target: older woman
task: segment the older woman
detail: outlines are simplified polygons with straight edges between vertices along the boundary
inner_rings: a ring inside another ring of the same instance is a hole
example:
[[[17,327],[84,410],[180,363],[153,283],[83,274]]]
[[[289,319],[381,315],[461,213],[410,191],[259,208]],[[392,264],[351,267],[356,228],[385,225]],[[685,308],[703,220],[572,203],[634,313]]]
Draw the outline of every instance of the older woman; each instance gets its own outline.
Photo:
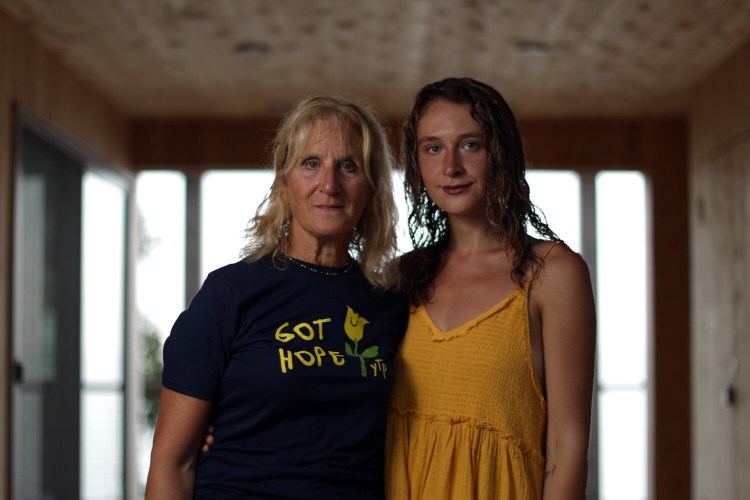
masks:
[[[383,450],[387,402],[390,396],[392,361],[406,326],[408,312],[406,299],[392,290],[393,279],[387,265],[395,250],[394,207],[390,181],[391,155],[383,128],[373,114],[358,104],[331,98],[314,98],[303,101],[283,121],[274,143],[275,182],[250,226],[246,259],[212,272],[186,311],[179,316],[164,347],[165,373],[145,498],[383,498]],[[216,428],[212,453],[198,455],[202,437],[209,422]]]

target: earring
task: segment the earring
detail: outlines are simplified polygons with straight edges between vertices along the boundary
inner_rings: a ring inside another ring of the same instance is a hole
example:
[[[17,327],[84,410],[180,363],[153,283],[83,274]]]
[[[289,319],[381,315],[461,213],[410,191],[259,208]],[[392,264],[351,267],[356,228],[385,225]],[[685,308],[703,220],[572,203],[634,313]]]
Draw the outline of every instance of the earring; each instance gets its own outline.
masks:
[[[288,215],[282,222],[279,228],[276,238],[276,244],[277,250],[285,254],[288,246],[291,224],[290,218]]]

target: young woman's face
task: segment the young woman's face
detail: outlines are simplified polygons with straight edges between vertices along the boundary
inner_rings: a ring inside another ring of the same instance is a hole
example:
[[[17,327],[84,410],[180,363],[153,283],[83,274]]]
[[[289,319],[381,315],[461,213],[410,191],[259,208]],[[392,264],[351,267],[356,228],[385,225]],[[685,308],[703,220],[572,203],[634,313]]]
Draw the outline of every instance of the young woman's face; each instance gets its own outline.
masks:
[[[417,157],[420,174],[428,195],[434,203],[451,217],[486,218],[486,183],[488,168],[488,157],[482,127],[471,117],[469,104],[459,104],[444,100],[438,100],[428,105],[417,125]]]
[[[318,243],[329,242],[348,248],[352,233],[357,225],[370,198],[370,189],[365,173],[362,155],[361,136],[350,129],[342,129],[326,122],[317,121],[313,124],[306,146],[300,151],[287,173],[284,190],[286,199],[292,213],[290,238],[293,245],[312,239]]]

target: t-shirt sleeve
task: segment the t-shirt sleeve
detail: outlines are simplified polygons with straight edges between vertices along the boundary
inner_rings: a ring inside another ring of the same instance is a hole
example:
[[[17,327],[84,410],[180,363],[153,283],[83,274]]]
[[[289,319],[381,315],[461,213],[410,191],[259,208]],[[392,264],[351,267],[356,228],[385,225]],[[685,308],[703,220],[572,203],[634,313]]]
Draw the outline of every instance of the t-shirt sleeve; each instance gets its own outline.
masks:
[[[208,277],[185,311],[180,314],[165,342],[163,350],[164,366],[162,381],[163,386],[177,392],[204,400],[213,401],[218,397],[222,377],[230,358],[231,342],[236,330],[238,313],[236,302],[227,284],[213,273]]]

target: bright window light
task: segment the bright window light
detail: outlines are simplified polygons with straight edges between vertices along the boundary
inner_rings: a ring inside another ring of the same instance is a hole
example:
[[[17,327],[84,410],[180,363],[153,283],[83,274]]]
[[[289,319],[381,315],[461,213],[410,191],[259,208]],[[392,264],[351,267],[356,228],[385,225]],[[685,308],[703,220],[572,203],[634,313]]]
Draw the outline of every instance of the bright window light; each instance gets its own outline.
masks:
[[[408,214],[404,186],[404,170],[394,170],[392,176],[393,194],[398,213],[397,234],[397,244],[399,253],[402,254],[414,249],[410,239],[408,231],[408,222],[407,218]]]
[[[178,315],[185,307],[185,280],[186,182],[185,177],[181,172],[167,171],[152,171],[139,174],[136,181],[136,202],[139,221],[139,245],[136,268],[136,305],[140,317],[154,326],[162,339],[165,339]]]
[[[527,171],[527,180],[529,184],[532,203],[541,211],[540,215],[546,217],[549,226],[573,251],[581,252],[581,184],[579,174],[573,171],[547,170],[536,169]],[[538,236],[533,228],[529,228],[534,236]]]
[[[137,331],[143,347],[157,340],[160,346],[168,335],[174,322],[185,306],[185,290],[186,180],[183,173],[172,171],[149,171],[140,173],[136,178],[135,195],[138,235],[138,245],[135,263],[135,299],[137,314]],[[153,432],[151,424],[145,416],[145,409],[149,404],[143,404],[144,417],[137,440],[137,476],[140,490],[144,489],[148,470]],[[158,367],[161,362],[161,352],[150,353],[145,349],[138,363],[154,377],[158,377]],[[144,383],[158,386],[159,380],[147,380],[144,375]]]
[[[647,282],[646,201],[645,179],[641,172],[600,172],[595,179],[596,196],[598,348],[597,357],[598,374],[600,498],[610,500],[647,498],[648,449],[647,444],[647,385],[648,333],[647,310],[649,302]]]
[[[123,480],[122,472],[123,448],[122,436],[124,337],[124,322],[126,193],[123,188],[92,172],[86,172],[83,177],[82,217],[81,352],[81,460],[80,477],[82,498],[116,498]]]
[[[202,280],[213,270],[239,260],[245,243],[245,230],[249,221],[254,217],[259,206],[270,189],[274,176],[272,170],[244,170],[240,171],[206,171],[201,178],[201,265],[200,269]]]

